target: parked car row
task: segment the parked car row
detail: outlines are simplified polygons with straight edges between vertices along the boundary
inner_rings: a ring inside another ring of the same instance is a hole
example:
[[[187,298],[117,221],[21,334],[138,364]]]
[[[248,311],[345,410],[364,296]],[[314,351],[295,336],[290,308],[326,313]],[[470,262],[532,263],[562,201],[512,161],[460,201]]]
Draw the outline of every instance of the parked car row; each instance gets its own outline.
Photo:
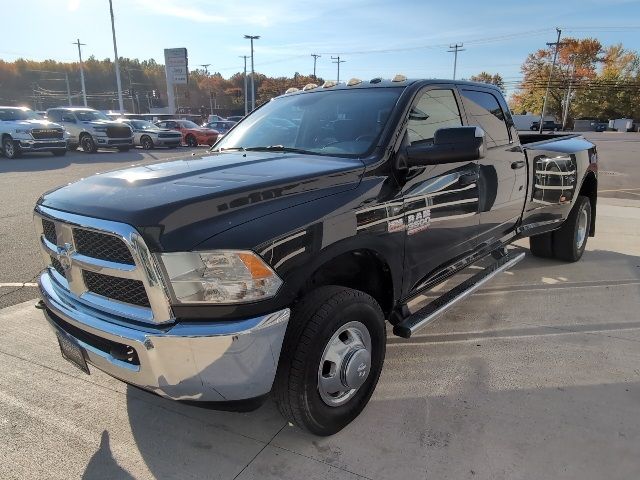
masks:
[[[181,119],[164,119],[153,123],[149,121],[125,117],[113,118],[100,111],[84,107],[63,107],[51,108],[45,112],[35,112],[25,107],[0,107],[0,141],[1,153],[8,158],[15,158],[26,152],[48,151],[57,156],[63,155],[69,150],[80,148],[87,153],[94,153],[100,148],[116,149],[122,153],[138,145],[146,150],[158,147],[176,148],[181,145],[196,147],[200,145],[212,145],[232,128],[242,117],[235,117],[231,120],[216,116],[203,126],[199,126],[192,121]]]

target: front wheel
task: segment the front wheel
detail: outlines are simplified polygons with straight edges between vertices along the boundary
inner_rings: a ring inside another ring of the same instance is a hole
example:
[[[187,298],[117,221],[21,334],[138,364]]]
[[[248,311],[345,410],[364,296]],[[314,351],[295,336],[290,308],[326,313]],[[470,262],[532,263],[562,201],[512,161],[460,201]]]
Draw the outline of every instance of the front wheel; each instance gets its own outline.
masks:
[[[96,153],[98,148],[95,142],[91,136],[92,135],[86,134],[85,133],[80,140],[80,144],[82,149],[85,153]]]
[[[192,148],[197,147],[199,143],[195,136],[191,135],[189,135],[188,137],[187,135],[186,142],[187,146],[192,147]]]
[[[366,293],[348,288],[335,286],[325,286],[312,291],[296,307],[284,341],[274,387],[274,391],[280,412],[290,422],[317,435],[326,436],[338,432],[358,416],[367,404],[377,384],[385,359],[386,337],[384,316],[377,302]]]
[[[153,140],[148,136],[143,136],[141,140],[141,145],[144,150],[149,150],[153,148],[154,146]]]
[[[12,138],[8,137],[2,141],[2,151],[5,157],[9,159],[20,158],[21,152],[15,141]]]

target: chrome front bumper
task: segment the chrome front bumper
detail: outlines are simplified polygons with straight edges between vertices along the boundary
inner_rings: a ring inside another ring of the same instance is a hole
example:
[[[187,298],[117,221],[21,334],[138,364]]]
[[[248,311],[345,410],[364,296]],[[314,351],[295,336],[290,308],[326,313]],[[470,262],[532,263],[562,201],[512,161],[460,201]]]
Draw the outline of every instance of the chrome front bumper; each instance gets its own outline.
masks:
[[[182,322],[166,328],[135,327],[115,317],[85,305],[55,282],[47,269],[38,280],[41,296],[46,307],[45,315],[51,327],[74,337],[80,346],[88,363],[112,376],[170,399],[179,400],[222,402],[250,399],[264,395],[271,390],[276,371],[281,348],[290,313],[289,308],[260,317],[243,320],[208,322]],[[134,348],[138,362],[125,361],[111,355],[118,346]]]
[[[20,138],[19,142],[20,150],[25,151],[47,151],[53,149],[67,149],[67,141],[64,139],[44,139],[40,140],[30,139],[25,140]]]

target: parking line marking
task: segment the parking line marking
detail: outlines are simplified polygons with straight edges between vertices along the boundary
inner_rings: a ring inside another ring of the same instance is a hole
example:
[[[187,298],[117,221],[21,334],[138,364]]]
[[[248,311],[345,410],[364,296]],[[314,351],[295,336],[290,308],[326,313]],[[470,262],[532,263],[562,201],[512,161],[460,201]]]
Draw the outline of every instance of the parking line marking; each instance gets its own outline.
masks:
[[[10,283],[12,282],[8,283],[0,283],[0,288],[5,287],[37,287],[37,283],[33,283],[29,282],[25,283],[17,282]]]
[[[604,190],[600,190],[599,193],[621,192],[625,192],[636,191],[640,190],[640,188],[627,188],[623,189],[616,189]]]

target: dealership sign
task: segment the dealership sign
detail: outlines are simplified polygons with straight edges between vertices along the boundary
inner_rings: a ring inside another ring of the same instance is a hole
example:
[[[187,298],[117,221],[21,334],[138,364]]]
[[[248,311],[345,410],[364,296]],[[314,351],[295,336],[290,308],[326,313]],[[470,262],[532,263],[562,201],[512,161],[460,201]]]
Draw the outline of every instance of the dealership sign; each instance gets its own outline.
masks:
[[[179,84],[188,84],[188,62],[187,49],[185,48],[164,49],[165,62],[165,66],[167,82],[174,85]]]

